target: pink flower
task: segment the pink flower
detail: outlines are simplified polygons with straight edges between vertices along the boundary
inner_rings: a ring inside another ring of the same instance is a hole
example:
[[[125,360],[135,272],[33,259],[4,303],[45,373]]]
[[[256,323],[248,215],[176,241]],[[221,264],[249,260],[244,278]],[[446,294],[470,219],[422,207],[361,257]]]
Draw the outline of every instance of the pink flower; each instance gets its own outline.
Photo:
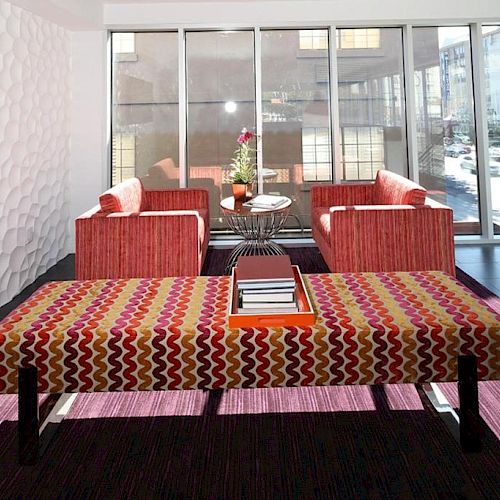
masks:
[[[237,142],[241,145],[247,142],[254,137],[254,134],[250,131],[249,131],[245,128],[243,129],[242,130],[241,135],[238,137]]]

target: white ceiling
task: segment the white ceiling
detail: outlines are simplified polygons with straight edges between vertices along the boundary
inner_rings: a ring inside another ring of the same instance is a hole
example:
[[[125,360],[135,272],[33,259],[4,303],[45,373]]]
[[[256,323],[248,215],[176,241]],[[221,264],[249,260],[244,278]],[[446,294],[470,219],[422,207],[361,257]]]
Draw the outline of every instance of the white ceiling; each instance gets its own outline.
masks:
[[[102,4],[111,3],[118,3],[125,4],[134,3],[138,4],[145,3],[143,4],[152,3],[179,3],[179,1],[182,3],[197,2],[209,3],[214,1],[219,2],[243,2],[248,3],[249,1],[252,3],[261,2],[265,0],[143,0],[99,0]],[[291,0],[274,0],[272,1],[284,2]]]
[[[104,4],[142,4],[181,3],[197,2],[198,3],[223,2],[235,2],[256,3],[267,0],[97,0]],[[284,2],[297,1],[301,0],[274,0],[273,1]],[[319,0],[322,1],[334,1],[332,0]]]
[[[399,23],[407,20],[421,22],[433,20],[445,20],[458,23],[474,21],[498,23],[500,16],[500,0],[417,0],[325,0],[7,0],[12,3],[72,30],[101,30],[108,26],[115,28],[121,26],[144,28],[163,26],[206,25],[214,26],[255,25],[266,25],[272,23],[295,23],[324,24],[324,20],[356,24],[360,17],[366,22],[371,21],[389,23],[393,20]],[[221,8],[220,3],[225,3],[227,7]],[[318,9],[318,3],[323,4]]]

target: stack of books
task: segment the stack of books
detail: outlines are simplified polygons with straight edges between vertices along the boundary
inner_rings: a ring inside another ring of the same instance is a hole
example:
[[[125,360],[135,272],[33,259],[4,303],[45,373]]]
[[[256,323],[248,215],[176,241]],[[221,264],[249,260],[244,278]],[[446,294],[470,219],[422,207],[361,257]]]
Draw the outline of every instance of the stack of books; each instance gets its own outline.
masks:
[[[259,195],[243,204],[244,207],[251,208],[272,209],[276,209],[280,207],[288,202],[288,198],[283,196],[267,195]]]
[[[291,313],[299,311],[296,296],[296,284],[290,258],[287,254],[277,256],[243,256],[238,258],[237,265],[237,278],[236,282],[238,293],[238,313],[247,314]]]

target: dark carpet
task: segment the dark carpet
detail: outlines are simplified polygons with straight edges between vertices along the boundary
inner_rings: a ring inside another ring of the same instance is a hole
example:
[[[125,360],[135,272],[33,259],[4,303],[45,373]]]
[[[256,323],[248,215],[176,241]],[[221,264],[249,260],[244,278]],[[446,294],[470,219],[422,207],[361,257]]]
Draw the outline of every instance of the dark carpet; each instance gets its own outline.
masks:
[[[298,265],[303,273],[322,273],[329,272],[328,267],[321,254],[318,247],[285,248],[291,259],[293,265]],[[206,259],[202,271],[203,275],[215,276],[224,274],[225,263],[231,251],[230,249],[216,249],[209,247]]]
[[[414,385],[296,388],[217,391],[175,391],[171,392],[80,394],[37,465],[33,467],[18,467],[16,444],[17,396],[0,395],[0,498],[191,498],[195,499],[284,498],[304,499],[359,498],[499,498],[500,486],[500,382],[482,382],[480,386],[481,414],[484,420],[484,445],[481,453],[465,455],[449,428]],[[304,272],[324,272],[328,269],[316,248],[292,248],[287,251]],[[202,274],[221,274],[229,251],[210,249]],[[457,277],[494,307],[499,307],[499,298],[461,271]],[[72,257],[64,260],[61,273],[52,270],[49,279],[71,279]],[[439,384],[452,404],[457,404],[456,384]],[[13,305],[9,304],[0,310],[3,316]],[[41,276],[37,286],[46,280]]]

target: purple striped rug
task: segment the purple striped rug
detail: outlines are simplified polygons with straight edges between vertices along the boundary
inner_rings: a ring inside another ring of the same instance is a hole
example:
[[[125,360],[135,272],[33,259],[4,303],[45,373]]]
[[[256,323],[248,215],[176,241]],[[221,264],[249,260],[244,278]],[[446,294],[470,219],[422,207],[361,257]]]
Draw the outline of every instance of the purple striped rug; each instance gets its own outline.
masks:
[[[485,423],[484,448],[479,454],[465,455],[441,418],[420,396],[414,385],[230,390],[223,392],[186,391],[182,392],[80,394],[37,466],[21,468],[17,464],[16,437],[17,397],[9,395],[0,395],[0,498],[225,498],[229,499],[248,498],[498,498],[500,470],[500,382],[482,382],[480,386],[480,410]],[[305,272],[326,272],[326,266],[315,248],[288,249],[292,259]],[[500,311],[500,299],[459,270],[459,279]],[[203,274],[220,274],[228,250],[210,250]],[[438,384],[451,403],[457,404],[456,384]]]

